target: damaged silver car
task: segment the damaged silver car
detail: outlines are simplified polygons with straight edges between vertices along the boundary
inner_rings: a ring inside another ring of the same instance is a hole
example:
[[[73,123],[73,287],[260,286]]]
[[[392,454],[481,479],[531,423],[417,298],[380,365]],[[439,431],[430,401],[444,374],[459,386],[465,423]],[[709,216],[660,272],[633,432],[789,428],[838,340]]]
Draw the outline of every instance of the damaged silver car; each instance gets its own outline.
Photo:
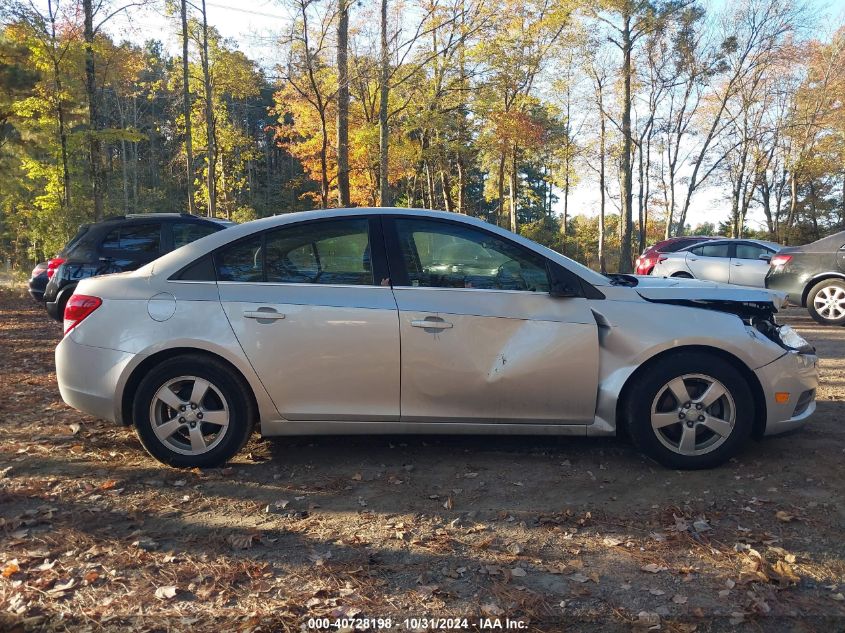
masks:
[[[208,467],[224,463],[242,447],[256,424],[264,436],[326,434],[416,433],[479,433],[599,436],[625,433],[643,453],[672,468],[711,468],[736,454],[751,436],[772,435],[800,427],[814,411],[817,376],[815,351],[794,330],[775,321],[783,294],[691,280],[599,274],[551,250],[492,225],[457,214],[405,209],[346,209],[281,215],[237,226],[187,245],[134,272],[82,280],[65,313],[65,336],[55,352],[62,398],[80,411],[135,427],[143,446],[159,461],[178,467]]]

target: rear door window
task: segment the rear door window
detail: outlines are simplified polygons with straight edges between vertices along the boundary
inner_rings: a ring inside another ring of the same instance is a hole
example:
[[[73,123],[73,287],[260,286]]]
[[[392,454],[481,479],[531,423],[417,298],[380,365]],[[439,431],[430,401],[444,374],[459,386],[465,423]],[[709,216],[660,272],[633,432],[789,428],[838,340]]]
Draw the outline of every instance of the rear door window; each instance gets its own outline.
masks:
[[[708,257],[725,258],[729,257],[730,245],[726,243],[706,243],[690,249],[689,252],[695,255],[703,257]]]
[[[735,258],[740,259],[757,260],[762,255],[773,253],[773,250],[760,245],[747,243],[736,244],[736,251]]]
[[[243,282],[262,282],[264,278],[264,264],[263,235],[259,234],[230,245],[216,253],[215,259],[218,281]]]
[[[208,224],[197,222],[185,223],[187,222],[177,222],[172,225],[173,243],[175,249],[218,231],[219,227]]]
[[[156,255],[160,252],[161,236],[161,225],[156,223],[146,224],[125,226],[114,229],[107,234],[102,243],[102,250],[107,251],[115,251],[137,256]]]

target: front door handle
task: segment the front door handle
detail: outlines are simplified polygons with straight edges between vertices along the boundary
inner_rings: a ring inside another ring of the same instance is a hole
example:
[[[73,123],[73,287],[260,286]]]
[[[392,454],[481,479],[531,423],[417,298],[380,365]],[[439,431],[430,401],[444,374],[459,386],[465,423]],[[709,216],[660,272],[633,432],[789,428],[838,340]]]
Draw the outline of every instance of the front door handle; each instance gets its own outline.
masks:
[[[243,314],[244,318],[258,319],[263,320],[276,320],[285,319],[285,313],[280,313],[274,310],[256,310],[254,311],[244,311]]]
[[[448,329],[453,327],[453,324],[442,319],[428,317],[430,318],[413,320],[411,322],[412,327],[415,327],[427,329]]]

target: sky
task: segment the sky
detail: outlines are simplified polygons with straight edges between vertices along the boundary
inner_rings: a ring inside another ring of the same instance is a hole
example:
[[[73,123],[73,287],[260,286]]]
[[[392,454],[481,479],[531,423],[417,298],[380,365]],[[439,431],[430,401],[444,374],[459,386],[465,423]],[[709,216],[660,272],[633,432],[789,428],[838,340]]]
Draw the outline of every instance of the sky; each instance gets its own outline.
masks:
[[[224,37],[234,40],[238,47],[272,76],[278,53],[277,42],[290,23],[288,8],[280,0],[215,0],[206,2],[209,21]],[[160,39],[171,54],[181,54],[178,16],[165,17],[161,0],[157,0],[148,7],[134,7],[110,20],[106,29],[113,37],[140,43],[149,39]],[[704,222],[718,223],[728,219],[730,202],[722,187],[703,187],[695,195],[686,221],[693,227]],[[570,194],[570,213],[592,215],[598,213],[599,193],[595,175],[587,167],[582,167],[581,182]],[[845,16],[845,0],[808,0],[815,12],[823,18],[818,21],[820,25],[842,24]],[[749,228],[756,229],[765,228],[763,214],[752,208],[747,221]],[[717,10],[726,0],[703,0],[710,10]],[[563,205],[559,200],[555,210],[561,214]],[[615,213],[615,207],[611,205],[607,211]],[[194,5],[198,5],[200,0],[193,0]],[[119,0],[112,6],[121,6]],[[559,198],[562,192],[555,190]]]

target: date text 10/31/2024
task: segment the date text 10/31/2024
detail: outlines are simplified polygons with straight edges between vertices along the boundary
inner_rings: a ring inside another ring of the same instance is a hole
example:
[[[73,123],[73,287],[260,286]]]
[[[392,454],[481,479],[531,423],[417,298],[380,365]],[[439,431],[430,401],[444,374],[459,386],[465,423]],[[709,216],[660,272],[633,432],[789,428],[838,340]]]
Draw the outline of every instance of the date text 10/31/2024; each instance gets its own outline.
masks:
[[[363,629],[388,630],[392,629],[407,630],[523,630],[528,629],[528,622],[523,620],[497,617],[459,618],[413,617],[396,620],[390,618],[336,618],[319,617],[307,619],[307,629],[316,630],[356,630]]]

